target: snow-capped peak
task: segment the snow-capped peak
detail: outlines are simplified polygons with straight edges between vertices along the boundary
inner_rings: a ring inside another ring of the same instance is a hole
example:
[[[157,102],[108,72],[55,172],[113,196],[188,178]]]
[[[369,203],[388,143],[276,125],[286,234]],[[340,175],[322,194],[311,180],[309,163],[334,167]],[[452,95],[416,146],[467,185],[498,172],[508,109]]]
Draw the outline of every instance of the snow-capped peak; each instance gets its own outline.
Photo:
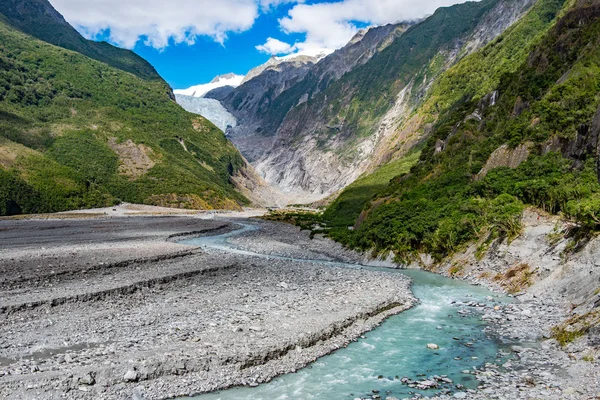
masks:
[[[229,73],[230,74],[221,75],[216,77],[209,83],[193,86],[187,89],[182,89],[174,90],[175,94],[190,96],[195,97],[203,97],[205,94],[214,89],[226,86],[236,87],[240,85],[246,76]]]

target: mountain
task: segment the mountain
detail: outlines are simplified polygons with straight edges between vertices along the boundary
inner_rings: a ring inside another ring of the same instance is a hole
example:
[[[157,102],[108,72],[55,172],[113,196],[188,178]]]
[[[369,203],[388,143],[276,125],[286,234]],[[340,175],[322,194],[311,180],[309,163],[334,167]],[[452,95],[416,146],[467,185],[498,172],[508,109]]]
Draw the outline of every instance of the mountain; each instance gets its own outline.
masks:
[[[221,101],[225,108],[238,119],[238,126],[230,132],[230,138],[250,162],[257,162],[273,146],[278,128],[289,110],[325,88],[357,65],[364,63],[377,52],[382,50],[407,28],[410,24],[404,23],[373,28],[359,32],[345,47],[332,53],[320,50],[310,54],[302,53],[284,57],[273,57],[265,64],[250,71],[242,85],[233,90],[220,93],[211,91],[207,96]]]
[[[110,205],[122,201],[168,206],[203,208],[239,208],[250,201],[238,191],[239,182],[247,182],[253,173],[244,159],[218,128],[200,116],[186,112],[173,101],[170,86],[161,79],[148,79],[112,66],[120,61],[102,62],[83,54],[43,41],[15,28],[15,23],[5,22],[15,18],[13,2],[1,2],[0,11],[5,17],[0,18],[0,215],[59,211],[78,208]],[[45,13],[32,18],[41,26],[64,26],[56,23],[64,20],[44,2],[36,0],[20,0],[16,9],[19,13],[45,6]],[[113,50],[104,54],[123,54]]]
[[[332,52],[322,48],[321,50],[300,52],[281,57],[273,56],[265,63],[250,70],[246,75],[241,84],[243,84],[258,76],[268,69],[277,69],[278,66],[289,63],[301,65],[304,64],[315,64]]]
[[[185,89],[175,90],[174,93],[176,94],[194,97],[203,97],[207,93],[218,88],[231,87],[233,88],[239,86],[244,80],[245,76],[241,75],[237,75],[232,73],[227,74],[215,77],[210,83],[198,85]]]
[[[271,138],[263,133],[270,131],[269,118],[272,107],[272,102],[279,94],[293,85],[309,71],[311,67],[320,61],[323,55],[311,56],[301,54],[283,57],[272,57],[266,63],[251,70],[239,87],[226,91],[214,91],[207,93],[206,97],[219,100],[228,111],[235,116],[238,122],[229,132],[229,137],[246,158],[251,162],[259,158],[271,146]]]
[[[260,160],[253,162],[258,171],[269,182],[285,192],[296,195],[299,201],[310,201],[325,197],[348,185],[370,168],[374,159],[386,160],[390,158],[388,140],[422,100],[431,85],[440,74],[458,61],[495,38],[522,16],[532,4],[533,0],[482,0],[438,9],[432,16],[411,27],[391,40],[385,40],[382,50],[378,44],[365,62],[364,57],[340,77],[317,71],[278,97],[273,106],[275,114],[280,108],[279,121],[272,147]],[[399,152],[406,151],[419,142],[422,132],[412,132],[411,136],[405,136],[395,144],[400,146]],[[375,30],[369,30],[363,39],[350,47],[360,46]],[[318,65],[326,65],[327,58]]]
[[[352,247],[371,250],[375,254],[394,254],[397,260],[419,261],[426,253],[436,262],[463,250],[468,243],[475,243],[478,255],[484,254],[500,240],[515,238],[522,230],[521,216],[525,207],[535,207],[551,214],[559,213],[577,223],[567,236],[571,242],[565,252],[574,251],[600,228],[600,140],[600,1],[538,0],[534,7],[517,23],[498,38],[443,73],[433,84],[425,100],[414,112],[420,120],[431,121],[420,153],[401,159],[412,168],[387,163],[344,191],[324,213],[322,223],[327,226],[328,234]]]
[[[121,70],[132,73],[143,79],[152,80],[161,79],[155,69],[146,61],[131,51],[118,48],[104,42],[96,42],[85,39],[71,26],[67,23],[61,14],[57,12],[47,0],[3,0],[0,4],[0,13],[9,24],[23,32],[44,41],[85,55],[91,58],[108,64]]]

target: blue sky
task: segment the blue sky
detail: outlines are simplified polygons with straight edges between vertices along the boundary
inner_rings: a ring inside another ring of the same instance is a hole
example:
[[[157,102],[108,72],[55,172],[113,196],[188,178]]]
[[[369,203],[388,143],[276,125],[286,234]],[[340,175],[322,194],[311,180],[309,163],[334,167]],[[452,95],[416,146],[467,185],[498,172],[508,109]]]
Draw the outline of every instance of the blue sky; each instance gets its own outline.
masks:
[[[296,52],[314,52],[320,49],[334,50],[345,45],[360,28],[421,18],[434,12],[438,7],[451,5],[465,0],[172,0],[50,0],[53,6],[77,29],[88,39],[105,40],[124,48],[132,49],[150,62],[176,90],[208,82],[215,76],[231,72],[244,74],[254,67],[265,62],[272,55],[284,55]]]
[[[256,50],[255,46],[262,44],[270,37],[288,41],[292,43],[303,40],[305,35],[299,34],[283,35],[278,26],[278,19],[286,15],[291,6],[280,6],[276,11],[260,15],[250,30],[240,33],[231,33],[223,44],[217,43],[210,37],[204,36],[197,39],[197,43],[191,46],[185,43],[173,44],[162,50],[158,50],[150,46],[145,45],[140,40],[133,50],[150,62],[170,85],[177,89],[208,82],[218,75],[231,72],[242,75],[246,74],[250,69],[267,61],[272,56]]]

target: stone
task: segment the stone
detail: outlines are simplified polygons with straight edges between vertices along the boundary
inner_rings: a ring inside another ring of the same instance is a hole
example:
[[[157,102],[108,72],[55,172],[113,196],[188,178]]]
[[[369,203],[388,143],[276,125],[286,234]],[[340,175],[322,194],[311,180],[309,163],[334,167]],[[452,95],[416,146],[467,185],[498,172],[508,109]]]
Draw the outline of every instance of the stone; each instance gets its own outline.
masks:
[[[78,383],[84,385],[94,385],[96,381],[95,380],[95,374],[92,372],[88,372],[90,373],[85,374],[81,377],[78,379]]]
[[[453,395],[453,398],[460,399],[465,399],[467,397],[467,393],[465,392],[458,392]]]
[[[128,382],[133,382],[137,381],[138,377],[138,375],[136,371],[134,370],[128,370],[124,376],[124,378],[123,379]]]
[[[429,343],[428,345],[427,343],[427,348],[432,350],[436,350],[440,348],[439,347],[437,344],[433,343]]]

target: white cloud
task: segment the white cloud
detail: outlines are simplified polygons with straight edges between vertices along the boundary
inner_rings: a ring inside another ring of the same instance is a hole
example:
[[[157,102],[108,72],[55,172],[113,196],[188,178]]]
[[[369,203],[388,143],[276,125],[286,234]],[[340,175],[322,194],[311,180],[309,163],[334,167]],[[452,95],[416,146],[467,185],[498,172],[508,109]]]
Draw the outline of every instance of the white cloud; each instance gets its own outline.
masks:
[[[254,47],[261,52],[272,55],[288,54],[294,51],[296,47],[287,43],[271,37],[269,37],[265,44]]]
[[[93,0],[89,1],[77,0],[50,0],[56,9],[64,15],[67,20],[78,28],[88,37],[93,38],[110,29],[110,40],[124,47],[131,48],[144,36],[147,44],[159,49],[167,47],[171,38],[175,43],[194,43],[197,37],[202,35],[209,36],[222,43],[230,32],[240,32],[250,29],[259,13],[257,0]]]
[[[358,31],[356,24],[358,22],[369,25],[379,25],[417,19],[434,12],[437,8],[463,2],[464,0],[343,0],[343,1],[314,4],[298,4],[291,9],[288,15],[279,21],[283,31],[287,33],[302,33],[306,35],[305,41],[297,44],[298,49],[303,50],[314,48],[325,48],[336,49],[345,45]]]
[[[89,38],[96,38],[110,30],[110,41],[124,47],[131,48],[142,39],[149,45],[159,49],[167,47],[170,42],[194,44],[198,36],[208,36],[222,44],[231,33],[248,31],[261,13],[271,12],[283,4],[294,4],[288,15],[279,21],[282,32],[306,34],[305,40],[285,49],[280,45],[287,43],[273,40],[257,47],[260,51],[271,52],[280,51],[279,55],[294,50],[304,51],[322,48],[336,49],[343,46],[358,30],[356,24],[378,25],[423,17],[442,5],[450,5],[465,0],[331,0],[318,4],[305,4],[305,0],[49,0],[69,21]]]
[[[259,0],[260,5],[262,9],[266,11],[269,10],[273,9],[283,4],[287,4],[302,3],[305,1],[303,0]]]

